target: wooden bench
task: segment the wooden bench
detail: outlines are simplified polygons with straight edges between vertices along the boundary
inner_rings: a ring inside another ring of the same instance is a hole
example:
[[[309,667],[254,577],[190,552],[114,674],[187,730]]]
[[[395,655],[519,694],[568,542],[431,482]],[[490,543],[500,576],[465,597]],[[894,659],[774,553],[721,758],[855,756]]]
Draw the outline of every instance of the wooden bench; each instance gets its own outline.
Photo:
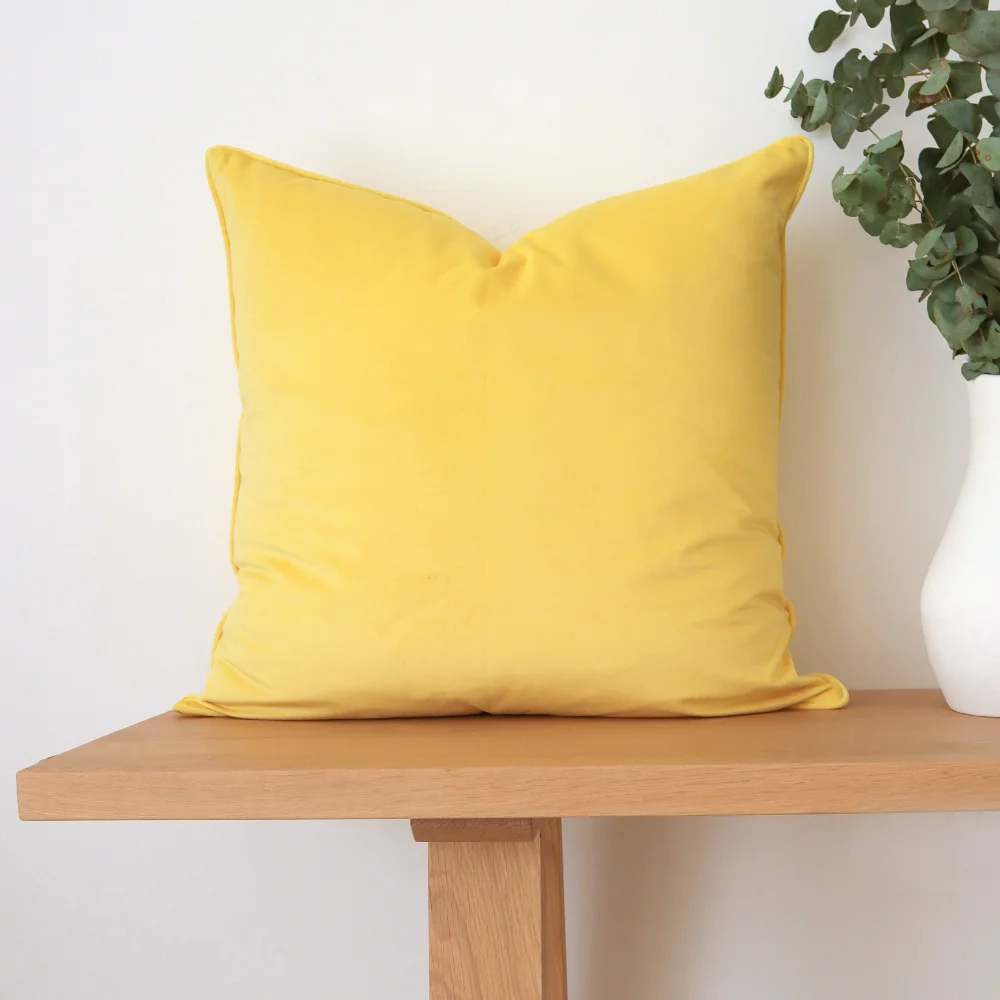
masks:
[[[794,712],[719,720],[635,720],[502,717],[377,721],[257,722],[162,715],[29,767],[16,776],[20,816],[26,820],[147,820],[409,818],[416,841],[427,842],[430,921],[430,995],[433,1000],[566,1000],[561,817],[865,813],[1000,810],[1000,721],[952,714],[936,691],[857,692],[850,708],[839,712]]]

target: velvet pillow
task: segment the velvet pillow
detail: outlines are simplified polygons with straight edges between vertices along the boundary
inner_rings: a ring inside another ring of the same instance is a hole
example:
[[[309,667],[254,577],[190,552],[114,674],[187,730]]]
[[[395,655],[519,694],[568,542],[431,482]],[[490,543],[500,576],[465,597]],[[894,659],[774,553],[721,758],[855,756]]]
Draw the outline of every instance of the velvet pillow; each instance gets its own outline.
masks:
[[[210,150],[208,169],[228,252],[233,334],[242,404],[231,548],[240,594],[218,628],[205,694],[178,703],[182,713],[280,719],[507,713],[649,716],[715,716],[795,707],[834,708],[847,703],[845,688],[829,675],[797,676],[788,652],[793,616],[783,590],[776,480],[784,327],[784,230],[811,170],[810,143],[793,137],[719,170],[585,207],[523,237],[503,252],[448,216],[412,202],[307,173],[229,147]]]

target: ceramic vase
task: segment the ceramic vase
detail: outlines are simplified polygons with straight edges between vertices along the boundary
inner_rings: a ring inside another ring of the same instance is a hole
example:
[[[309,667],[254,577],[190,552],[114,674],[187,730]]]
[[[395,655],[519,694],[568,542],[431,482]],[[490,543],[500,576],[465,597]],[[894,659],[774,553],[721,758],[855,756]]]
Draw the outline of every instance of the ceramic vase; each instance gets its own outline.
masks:
[[[984,376],[967,384],[971,410],[971,444],[968,470],[953,514],[924,583],[921,602],[923,628],[931,664],[949,706],[957,712],[973,715],[1000,717],[1000,376]]]

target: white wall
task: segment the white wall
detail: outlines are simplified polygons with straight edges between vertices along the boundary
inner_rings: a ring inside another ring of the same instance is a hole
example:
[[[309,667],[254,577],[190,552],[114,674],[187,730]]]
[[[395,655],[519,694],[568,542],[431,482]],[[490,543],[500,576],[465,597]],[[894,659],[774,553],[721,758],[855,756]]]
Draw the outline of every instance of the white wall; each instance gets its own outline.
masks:
[[[232,595],[227,539],[237,398],[230,354],[223,252],[200,158],[217,141],[435,204],[500,243],[577,205],[734,159],[792,130],[783,108],[760,96],[773,63],[824,65],[804,44],[819,2],[703,3],[507,0],[502,4],[328,0],[8,3],[0,10],[0,309],[2,721],[0,743],[0,996],[14,1000],[106,1000],[425,997],[424,857],[403,823],[26,825],[16,822],[13,771],[38,759],[168,708],[177,696],[201,686],[215,622]],[[948,816],[576,822],[566,824],[570,967],[574,1000],[884,1000],[992,1000],[996,998],[1000,817]],[[856,688],[931,684],[917,622],[918,587],[957,490],[967,445],[963,384],[940,339],[903,285],[905,255],[874,243],[830,201],[828,181],[843,156],[821,136],[815,181],[791,228],[791,317],[783,481],[789,588],[799,607],[798,662],[803,669],[835,671]]]

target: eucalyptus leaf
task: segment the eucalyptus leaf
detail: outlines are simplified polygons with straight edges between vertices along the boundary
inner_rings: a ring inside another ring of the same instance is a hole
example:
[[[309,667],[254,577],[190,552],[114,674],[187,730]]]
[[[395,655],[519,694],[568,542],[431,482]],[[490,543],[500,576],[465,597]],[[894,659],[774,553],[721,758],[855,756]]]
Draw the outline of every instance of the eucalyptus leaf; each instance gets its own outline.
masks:
[[[884,244],[899,248],[903,248],[911,244],[917,238],[918,230],[914,227],[895,219],[886,223],[879,237],[880,241]]]
[[[835,200],[840,204],[845,213],[852,217],[859,215],[864,205],[866,194],[860,179],[857,175],[851,175],[851,182],[835,196]]]
[[[933,291],[933,299],[935,303],[938,302],[947,303],[953,306],[957,306],[956,297],[957,289],[961,286],[962,280],[953,270],[945,279],[938,282]]]
[[[844,192],[853,183],[858,180],[857,175],[853,173],[847,174],[842,166],[833,179],[832,184],[833,193],[835,197]]]
[[[945,169],[957,163],[965,151],[966,135],[959,131],[955,135],[953,139],[937,164],[937,168],[941,170]]]
[[[948,83],[951,76],[952,64],[944,58],[932,65],[931,70],[928,77],[920,87],[920,93],[926,95],[932,95],[940,93]]]
[[[868,131],[887,113],[891,110],[890,105],[886,104],[880,104],[866,114],[862,115],[859,124],[859,129],[863,131]]]
[[[989,170],[979,164],[965,163],[960,166],[960,171],[967,180],[969,184],[966,194],[972,204],[977,204],[991,206],[995,204],[995,198],[993,182],[993,177]]]
[[[955,231],[955,238],[958,244],[955,249],[955,254],[960,257],[968,257],[970,253],[975,253],[979,248],[979,240],[975,233],[967,226],[960,226]]]
[[[981,322],[975,324],[972,317],[965,315],[961,307],[956,303],[950,303],[935,296],[931,310],[931,318],[953,350],[960,351],[964,341],[976,331]]]
[[[995,233],[1000,234],[1000,208],[993,206],[988,206],[974,203],[973,207],[975,211],[991,228]]]
[[[811,105],[811,99],[804,86],[799,86],[792,97],[790,109],[792,116],[804,120],[806,114],[809,110]]]
[[[909,217],[916,205],[916,195],[913,186],[905,181],[901,181],[894,177],[890,184],[890,193],[884,204],[884,210],[890,219],[901,220]],[[922,236],[924,230],[921,230],[917,237]]]
[[[813,29],[809,36],[809,44],[815,52],[825,52],[831,47],[833,43],[843,32],[848,25],[850,19],[848,15],[827,10],[822,12],[817,18]]]
[[[863,56],[860,49],[853,48],[842,58],[838,64],[843,81],[850,84],[867,78],[873,66],[872,61]]]
[[[1000,374],[1000,367],[994,361],[971,361],[963,364],[961,370],[963,375],[967,380],[971,381],[977,378],[981,375],[996,375]]]
[[[988,328],[984,330],[984,324],[980,324],[974,332],[964,340],[961,346],[961,352],[966,354],[971,360],[990,361],[990,356],[988,338]]]
[[[781,92],[784,86],[784,78],[778,67],[776,66],[770,80],[764,93],[767,98],[772,99],[778,96]]]
[[[986,346],[987,356],[991,358],[996,358],[1000,357],[1000,324],[994,319],[990,323],[986,330]]]
[[[921,240],[916,247],[915,256],[919,259],[927,256],[935,247],[946,229],[944,225],[939,225],[930,230]]]
[[[962,318],[953,323],[942,323],[937,320],[939,316],[935,315],[935,321],[949,344],[954,349],[961,349],[965,341],[977,331],[988,317],[985,312],[976,312],[971,315],[966,315],[962,312]]]
[[[929,67],[931,63],[941,58],[947,46],[938,44],[942,37],[936,33],[934,35],[913,43],[902,50],[900,56],[904,75],[912,75],[921,73]]]
[[[983,88],[983,78],[982,69],[978,62],[951,62],[951,72],[947,85],[949,94],[955,98],[969,98],[981,92]]]
[[[958,241],[956,232],[946,232],[941,237],[937,246],[930,255],[934,263],[946,262],[956,255],[958,247]]]
[[[867,166],[858,171],[866,202],[879,203],[885,199],[888,193],[888,186],[885,178],[878,169],[873,166]]]
[[[957,134],[958,130],[948,122],[940,115],[934,114],[929,119],[927,123],[928,130],[938,147],[943,150],[947,148]],[[921,170],[925,169],[922,164]]]
[[[859,122],[858,116],[847,111],[840,111],[833,117],[831,124],[831,136],[839,148],[845,148],[856,130]]]
[[[939,282],[944,275],[931,271],[929,274],[927,268],[919,268],[915,266],[915,262],[911,261],[908,270],[906,278],[906,286],[909,291],[920,291],[933,289]]]
[[[865,151],[866,155],[876,155],[886,151],[902,143],[903,133],[901,130],[887,136],[869,147]]]
[[[980,99],[978,103],[978,107],[985,120],[995,127],[1000,125],[1000,110],[997,106],[997,97],[987,96]]]
[[[1000,50],[1000,12],[987,10],[975,10],[970,13],[965,29],[961,32],[950,36],[950,44],[963,58],[975,60],[982,55]]]
[[[997,279],[988,273],[985,268],[977,264],[977,266],[963,268],[963,279],[985,298],[987,304],[986,311],[995,318],[997,310],[1000,306],[1000,288]]]
[[[978,137],[982,126],[982,121],[977,107],[965,99],[957,99],[938,104],[935,111],[954,127],[964,132],[973,138]]]
[[[852,70],[852,61],[858,58],[861,54],[861,50],[857,48],[851,48],[835,65],[833,71],[833,82],[839,84],[844,84]]]
[[[893,48],[899,51],[909,42],[924,31],[924,13],[912,0],[908,3],[903,3],[898,1],[890,7],[891,40]]]
[[[858,9],[865,19],[869,27],[877,27],[882,21],[889,3],[884,3],[879,0],[858,0]]]
[[[970,314],[979,311],[984,311],[986,306],[985,300],[969,284],[963,284],[956,292],[956,302],[965,312]]]
[[[931,297],[931,305],[930,312],[932,320],[945,337],[952,349],[959,349],[964,338],[956,334],[955,329],[962,320],[963,314],[961,307],[956,303],[935,292]]]
[[[994,173],[1000,170],[1000,138],[987,137],[979,140],[977,144],[977,153],[979,161],[982,165]]]
[[[989,317],[983,312],[975,312],[971,316],[967,316],[952,328],[952,336],[961,343],[969,339],[983,324]]]
[[[900,73],[902,66],[902,60],[898,53],[889,46],[884,46],[882,50],[874,55],[872,72],[880,79],[885,80]]]
[[[798,93],[802,86],[804,78],[804,72],[800,70],[789,88],[783,103],[791,102],[794,96]]]
[[[858,220],[865,232],[872,236],[880,237],[886,226],[891,220],[877,206],[874,202],[867,201],[858,216]]]
[[[817,125],[824,121],[829,109],[829,101],[827,88],[824,84],[820,89],[814,99],[814,104],[812,112],[810,116],[810,124]]]
[[[947,34],[952,34],[962,31],[966,26],[968,19],[968,10],[958,10],[954,9],[939,11],[932,11],[924,7],[928,22],[941,32]]]

